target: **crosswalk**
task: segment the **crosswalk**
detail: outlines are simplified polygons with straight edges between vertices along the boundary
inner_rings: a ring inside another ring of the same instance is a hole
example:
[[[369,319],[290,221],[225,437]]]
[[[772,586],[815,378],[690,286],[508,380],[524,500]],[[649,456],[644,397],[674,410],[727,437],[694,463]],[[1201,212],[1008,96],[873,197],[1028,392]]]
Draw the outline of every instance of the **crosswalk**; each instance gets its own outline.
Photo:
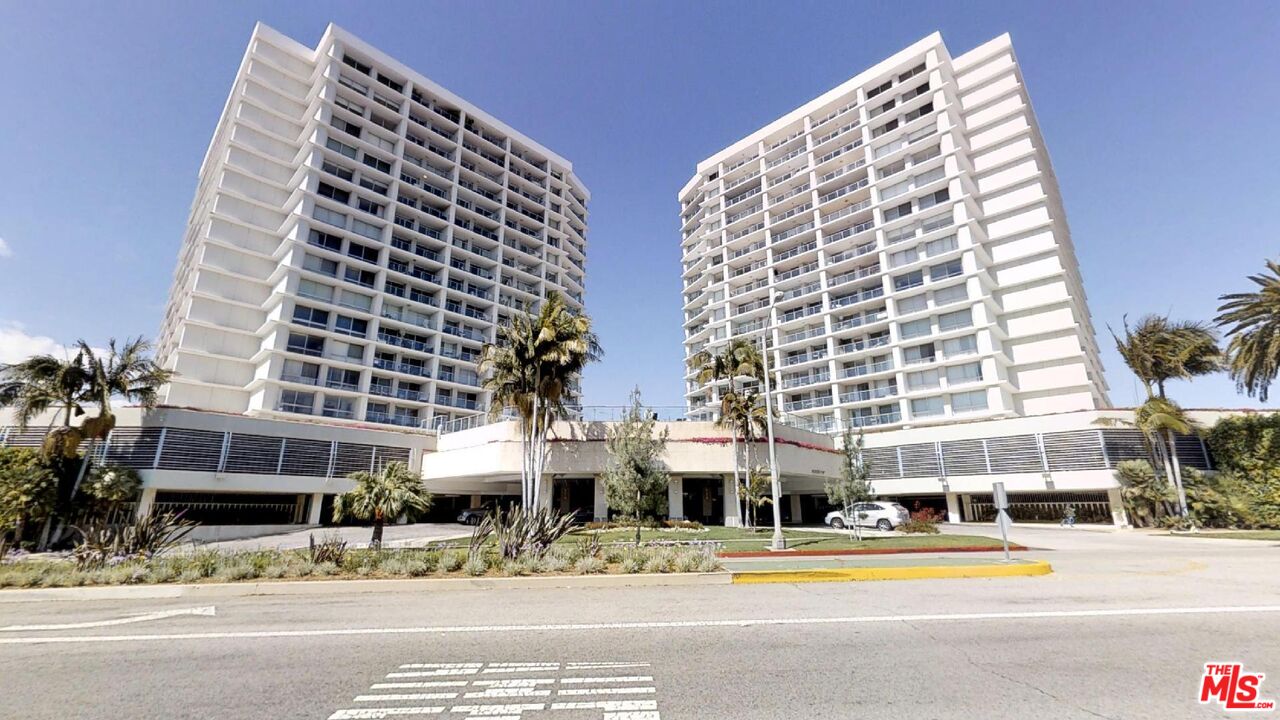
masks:
[[[649,662],[458,662],[450,663],[404,663],[368,688],[367,692],[354,696],[350,708],[338,709],[328,720],[374,720],[438,716],[442,719],[479,718],[495,720],[660,720],[653,675],[649,674]]]

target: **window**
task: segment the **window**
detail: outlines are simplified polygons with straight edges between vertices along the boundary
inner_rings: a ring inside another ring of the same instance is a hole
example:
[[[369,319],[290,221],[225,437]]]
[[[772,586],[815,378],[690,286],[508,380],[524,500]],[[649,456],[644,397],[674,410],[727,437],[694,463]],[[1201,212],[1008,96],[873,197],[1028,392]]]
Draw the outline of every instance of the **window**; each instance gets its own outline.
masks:
[[[358,388],[360,377],[360,373],[354,370],[335,368],[328,369],[326,387],[353,390]]]
[[[896,306],[897,314],[903,315],[920,311],[927,308],[927,302],[924,293],[909,297],[896,300]]]
[[[949,211],[926,219],[921,221],[921,229],[922,233],[928,233],[941,228],[951,226],[954,222],[953,214]]]
[[[981,381],[983,378],[980,362],[973,362],[946,368],[946,376],[948,384],[953,386],[956,385]]]
[[[943,400],[941,396],[913,399],[911,402],[911,409],[913,417],[921,417],[941,415],[944,411]]]
[[[335,104],[340,107],[345,109],[357,115],[363,116],[365,110],[364,106],[339,95],[335,99]]]
[[[352,343],[342,343],[340,342],[336,344],[340,346],[336,354],[346,359],[351,362],[360,363],[363,361],[364,353],[364,346]]]
[[[368,238],[377,240],[381,239],[382,231],[381,227],[357,219],[353,221],[351,230]]]
[[[345,167],[326,160],[322,165],[323,171],[347,181],[351,181],[354,176],[353,171]]]
[[[349,158],[354,159],[358,156],[358,152],[356,148],[332,138],[325,140],[327,148]]]
[[[361,160],[365,165],[380,171],[389,175],[391,167],[389,163],[374,156],[373,156],[366,153]]]
[[[317,194],[334,200],[343,204],[347,204],[351,195],[348,191],[342,190],[321,181],[317,187]]]
[[[340,303],[345,306],[365,311],[370,311],[374,299],[370,296],[353,292],[345,289],[341,294]]]
[[[903,194],[907,192],[911,189],[912,182],[910,179],[897,183],[886,187],[881,190],[881,199],[886,200]]]
[[[935,348],[933,343],[926,343],[928,344],[904,348],[903,351],[904,362],[907,364],[915,364],[931,362],[935,359]]]
[[[925,252],[930,258],[958,248],[957,240],[955,235],[951,235],[946,237],[934,240],[925,244]]]
[[[963,274],[963,265],[961,259],[957,258],[948,262],[932,266],[929,269],[930,280],[935,282]]]
[[[365,137],[366,141],[382,150],[393,153],[395,149],[395,143],[384,138],[374,133],[370,132]]]
[[[971,335],[961,337],[949,339],[943,341],[943,353],[947,358],[977,353],[976,336]]]
[[[942,314],[938,316],[939,328],[939,332],[945,332],[953,330],[972,326],[973,322],[971,308],[966,308],[962,310]]]
[[[312,255],[308,253],[304,258],[303,267],[304,269],[319,273],[332,277],[336,277],[338,266],[337,262],[327,259]]]
[[[358,138],[361,134],[361,129],[360,125],[345,120],[336,116],[331,119],[331,125],[337,129]]]
[[[371,70],[370,66],[357,60],[351,56],[344,53],[343,60],[342,58],[343,63],[365,74],[370,74]]]
[[[936,205],[940,203],[945,202],[950,199],[949,190],[945,188],[919,198],[918,203],[918,207],[922,210]]]
[[[345,214],[317,205],[313,211],[313,217],[322,222],[340,227],[345,227],[347,217]]]
[[[928,388],[936,388],[940,386],[939,374],[938,370],[925,370],[906,374],[907,387],[911,391]]]
[[[889,254],[890,267],[897,267],[914,262],[919,259],[920,256],[916,248],[913,248]]]
[[[358,198],[357,206],[359,210],[376,215],[380,216],[385,206],[364,198]]]
[[[388,194],[388,186],[384,184],[375,181],[371,179],[362,177],[358,184],[362,187],[384,196]]]
[[[329,312],[304,306],[295,306],[293,316],[293,320],[295,323],[315,328],[324,329],[327,325]]]
[[[354,403],[352,399],[342,397],[326,396],[323,405],[324,405],[323,414],[328,417],[346,418],[350,418],[354,417]]]
[[[313,411],[314,403],[314,393],[291,390],[282,390],[281,394],[280,407],[280,411],[309,414]]]
[[[909,215],[912,213],[912,207],[910,201],[884,211],[884,222],[890,222]]]
[[[360,270],[348,267],[345,272],[344,278],[348,281],[369,288],[373,288],[376,276],[374,272]]]
[[[901,323],[899,327],[900,338],[905,340],[929,335],[932,331],[930,318],[927,317],[906,323]]]
[[[939,307],[963,301],[968,298],[966,285],[962,284],[941,289],[934,292],[934,304]]]
[[[951,395],[951,404],[953,413],[959,413],[983,410],[988,408],[987,392],[984,390],[978,390],[962,393],[955,393]]]
[[[311,336],[299,333],[290,333],[287,345],[287,350],[289,351],[311,356],[319,356],[323,354],[324,342],[324,338],[320,337]]]
[[[891,245],[913,238],[916,234],[916,228],[913,226],[907,226],[890,231],[886,233],[886,244]]]
[[[866,96],[869,99],[890,89],[893,84],[892,78],[891,78],[880,85],[868,90]]]
[[[313,229],[309,233],[308,242],[319,247],[336,252],[341,252],[343,240],[339,236]]]
[[[334,330],[337,332],[361,338],[366,337],[368,326],[367,320],[353,318],[346,316],[338,315],[335,322]]]
[[[370,263],[377,264],[379,255],[379,250],[353,242],[349,244],[347,254],[352,257]]]
[[[893,278],[895,292],[916,287],[923,285],[924,280],[923,271],[919,270],[897,276]]]
[[[397,92],[403,92],[403,84],[393,80],[379,73],[377,76],[378,81],[388,87]]]
[[[300,279],[297,292],[301,296],[323,301],[328,302],[332,301],[333,295],[333,287],[304,278]]]
[[[281,377],[284,381],[314,385],[318,383],[320,366],[312,363],[289,359],[284,361]]]

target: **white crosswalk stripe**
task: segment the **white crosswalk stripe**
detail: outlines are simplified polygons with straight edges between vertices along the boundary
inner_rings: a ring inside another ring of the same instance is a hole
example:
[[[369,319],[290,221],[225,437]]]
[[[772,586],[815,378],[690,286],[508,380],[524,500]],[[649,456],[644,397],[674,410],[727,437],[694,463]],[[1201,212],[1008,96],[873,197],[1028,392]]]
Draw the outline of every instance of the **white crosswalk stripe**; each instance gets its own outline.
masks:
[[[354,696],[351,702],[360,706],[336,710],[328,720],[380,720],[431,716],[500,720],[660,720],[653,675],[623,674],[651,666],[643,662],[591,662],[503,662],[405,663],[385,675],[385,680],[371,685],[368,692]],[[650,696],[641,700],[634,696]],[[433,700],[439,704],[423,704]]]

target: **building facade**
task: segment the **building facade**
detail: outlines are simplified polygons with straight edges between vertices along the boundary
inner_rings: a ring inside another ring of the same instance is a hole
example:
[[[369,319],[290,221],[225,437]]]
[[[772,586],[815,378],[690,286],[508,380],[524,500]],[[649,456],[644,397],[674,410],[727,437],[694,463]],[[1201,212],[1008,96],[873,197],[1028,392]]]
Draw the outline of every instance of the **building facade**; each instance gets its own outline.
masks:
[[[360,422],[416,428],[482,412],[489,406],[475,366],[481,349],[509,315],[555,291],[577,310],[583,303],[588,193],[570,162],[332,24],[313,49],[259,24],[254,30],[204,161],[159,338],[158,359],[177,375],[163,393],[167,405],[268,417],[322,416],[338,423]]]
[[[792,423],[829,433],[850,426],[876,429],[909,427],[968,419],[1015,417],[1110,407],[1095,335],[1056,180],[1007,34],[954,58],[936,32],[708,158],[680,193],[686,357],[740,338],[756,343],[768,336],[771,379],[778,404]],[[685,379],[689,415],[695,420],[717,414],[719,389],[697,384],[691,370]]]

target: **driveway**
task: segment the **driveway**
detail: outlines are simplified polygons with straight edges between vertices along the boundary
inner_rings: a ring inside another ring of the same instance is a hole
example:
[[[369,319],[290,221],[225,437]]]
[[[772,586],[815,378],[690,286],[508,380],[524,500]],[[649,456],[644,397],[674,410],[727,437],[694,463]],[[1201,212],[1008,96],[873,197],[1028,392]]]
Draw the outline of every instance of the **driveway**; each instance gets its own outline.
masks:
[[[344,526],[340,527],[309,527],[291,532],[246,539],[220,541],[201,544],[201,548],[235,551],[270,549],[295,549],[307,547],[312,535],[318,540],[336,535],[354,546],[366,546],[371,538],[372,528],[365,526]],[[400,525],[389,525],[384,528],[384,544],[393,547],[416,547],[447,539],[471,537],[471,529],[455,523],[419,523]]]

